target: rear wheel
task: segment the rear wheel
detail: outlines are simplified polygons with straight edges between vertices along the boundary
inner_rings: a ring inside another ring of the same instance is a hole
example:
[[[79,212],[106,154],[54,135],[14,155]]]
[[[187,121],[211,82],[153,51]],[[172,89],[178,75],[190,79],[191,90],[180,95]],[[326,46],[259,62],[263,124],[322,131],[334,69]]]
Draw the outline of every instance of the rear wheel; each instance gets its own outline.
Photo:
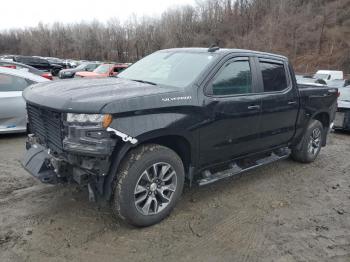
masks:
[[[321,122],[317,120],[312,120],[307,129],[301,142],[299,149],[293,149],[292,152],[292,158],[297,161],[305,163],[309,163],[314,161],[317,157],[320,151],[322,146],[323,134],[324,130],[323,126]]]
[[[123,162],[117,176],[116,186],[115,186],[112,206],[113,212],[129,223],[136,226],[149,226],[159,222],[170,214],[182,192],[184,181],[184,168],[181,159],[175,152],[168,148],[163,146],[152,144],[147,145],[143,145],[138,148],[131,151]]]

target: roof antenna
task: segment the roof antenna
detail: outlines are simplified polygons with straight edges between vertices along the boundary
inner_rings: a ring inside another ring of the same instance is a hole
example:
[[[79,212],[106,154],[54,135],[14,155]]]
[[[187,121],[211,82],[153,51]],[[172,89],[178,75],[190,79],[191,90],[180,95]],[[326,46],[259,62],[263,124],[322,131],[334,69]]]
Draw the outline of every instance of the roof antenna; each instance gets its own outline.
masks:
[[[216,44],[213,44],[208,48],[208,52],[214,52],[220,49]]]

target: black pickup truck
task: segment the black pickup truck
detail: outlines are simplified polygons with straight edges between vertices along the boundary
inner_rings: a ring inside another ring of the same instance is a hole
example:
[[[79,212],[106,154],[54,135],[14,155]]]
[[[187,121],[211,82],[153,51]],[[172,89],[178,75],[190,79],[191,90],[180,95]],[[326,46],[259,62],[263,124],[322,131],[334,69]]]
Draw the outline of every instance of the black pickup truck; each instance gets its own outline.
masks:
[[[161,50],[142,59],[115,77],[104,79],[83,79],[37,84],[26,89],[23,95],[26,100],[31,133],[26,142],[26,153],[21,163],[30,173],[45,183],[56,183],[73,182],[87,186],[90,200],[110,200],[113,211],[126,221],[137,226],[147,226],[159,222],[171,212],[182,192],[185,180],[190,184],[203,185],[238,174],[256,167],[290,156],[297,161],[306,163],[314,161],[322,146],[326,145],[327,136],[336,111],[338,90],[334,88],[297,85],[293,70],[286,57],[268,53],[213,47],[208,49],[194,48]]]
[[[50,72],[53,76],[57,76],[59,72],[59,71],[63,69],[63,67],[62,65],[50,62],[47,60],[39,57],[25,56],[15,56],[13,59],[13,61],[31,66],[39,70]]]

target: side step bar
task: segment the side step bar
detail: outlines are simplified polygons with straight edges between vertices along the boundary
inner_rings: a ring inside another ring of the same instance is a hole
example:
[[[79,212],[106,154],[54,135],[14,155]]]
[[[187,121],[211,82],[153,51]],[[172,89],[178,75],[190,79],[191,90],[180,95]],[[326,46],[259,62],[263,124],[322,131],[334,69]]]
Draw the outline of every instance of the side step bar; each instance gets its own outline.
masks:
[[[242,173],[273,162],[284,159],[288,158],[291,152],[289,148],[284,148],[277,151],[272,152],[270,155],[251,162],[249,165],[240,164],[239,161],[229,164],[229,168],[225,170],[212,174],[210,170],[206,170],[202,172],[202,178],[198,180],[199,187],[200,186],[209,184],[225,178],[231,177]]]

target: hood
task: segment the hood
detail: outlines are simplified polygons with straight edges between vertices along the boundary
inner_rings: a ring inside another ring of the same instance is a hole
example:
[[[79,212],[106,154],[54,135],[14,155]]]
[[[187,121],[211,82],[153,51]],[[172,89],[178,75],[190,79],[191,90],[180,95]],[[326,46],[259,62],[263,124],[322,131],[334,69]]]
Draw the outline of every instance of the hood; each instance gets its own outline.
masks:
[[[78,72],[76,74],[77,76],[86,77],[94,77],[105,76],[108,74],[100,74],[93,72],[83,71]]]
[[[174,88],[153,85],[112,77],[113,78],[93,79],[78,79],[48,82],[33,85],[25,89],[23,93],[23,97],[27,102],[43,106],[60,111],[68,112],[87,113],[116,113],[135,110],[139,107],[143,108],[144,101],[148,98],[157,97],[155,101],[161,101],[163,97],[169,97],[164,94],[173,93],[183,93],[183,90],[179,91],[178,89]],[[154,106],[154,103],[148,101],[149,106]],[[104,111],[104,109],[109,111]]]

